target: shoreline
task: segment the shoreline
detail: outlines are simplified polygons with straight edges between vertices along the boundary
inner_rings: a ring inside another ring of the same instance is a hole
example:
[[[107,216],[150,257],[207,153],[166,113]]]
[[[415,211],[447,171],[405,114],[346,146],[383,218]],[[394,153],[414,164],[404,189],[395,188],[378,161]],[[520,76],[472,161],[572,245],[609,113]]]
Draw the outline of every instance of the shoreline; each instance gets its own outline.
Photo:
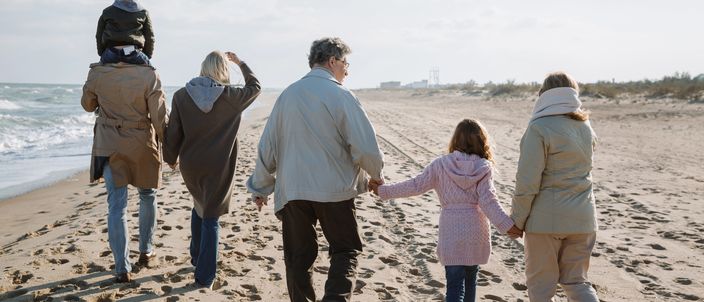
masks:
[[[90,151],[87,156],[85,167],[70,168],[61,170],[55,170],[49,172],[40,178],[8,186],[0,189],[0,204],[15,199],[20,198],[35,191],[61,185],[65,181],[69,181],[78,174],[89,173]],[[245,128],[253,122],[249,119],[256,119],[263,114],[259,112],[261,108],[267,108],[267,115],[273,105],[273,101],[267,100],[267,104],[257,104],[257,101],[243,113],[240,128]],[[262,92],[261,98],[266,94],[269,97],[274,94],[278,95],[281,91],[270,91],[266,92]],[[92,136],[88,143],[92,145]],[[167,165],[163,166],[168,169]]]

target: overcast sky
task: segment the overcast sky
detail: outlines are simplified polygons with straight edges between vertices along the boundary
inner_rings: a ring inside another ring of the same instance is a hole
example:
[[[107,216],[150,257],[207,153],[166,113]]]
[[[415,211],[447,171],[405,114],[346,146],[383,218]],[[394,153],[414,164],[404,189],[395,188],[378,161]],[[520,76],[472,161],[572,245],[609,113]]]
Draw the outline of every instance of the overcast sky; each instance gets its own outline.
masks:
[[[560,69],[571,73],[581,82],[615,79],[619,81],[660,78],[680,70],[695,74],[704,73],[704,41],[701,24],[704,1],[540,1],[376,0],[334,1],[312,0],[304,1],[146,0],[141,2],[150,12],[156,37],[153,61],[165,85],[182,85],[198,73],[201,61],[208,52],[215,49],[234,51],[247,62],[266,88],[283,88],[308,72],[307,55],[311,41],[324,36],[339,36],[351,46],[353,53],[347,58],[351,64],[345,85],[352,88],[376,87],[380,81],[396,80],[405,83],[428,78],[429,69],[439,67],[441,83],[461,83],[469,80],[503,82],[510,79],[520,82],[541,81],[546,73]],[[0,0],[0,82],[83,84],[90,63],[98,60],[95,44],[95,29],[100,12],[112,1],[88,0]],[[239,71],[235,69],[233,80],[242,81]]]

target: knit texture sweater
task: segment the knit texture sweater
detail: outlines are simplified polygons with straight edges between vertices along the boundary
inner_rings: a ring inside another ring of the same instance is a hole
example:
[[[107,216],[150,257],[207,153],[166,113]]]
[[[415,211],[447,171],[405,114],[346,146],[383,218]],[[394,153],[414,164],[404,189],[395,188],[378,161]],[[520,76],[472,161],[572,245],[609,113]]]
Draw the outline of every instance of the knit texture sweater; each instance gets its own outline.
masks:
[[[489,220],[504,234],[515,224],[498,202],[492,176],[492,168],[489,161],[478,156],[456,151],[433,161],[420,175],[400,183],[380,186],[378,191],[381,199],[402,198],[421,194],[434,188],[438,196],[441,209],[439,224],[439,236],[437,251],[440,262],[445,266],[487,264],[491,250],[490,229]]]

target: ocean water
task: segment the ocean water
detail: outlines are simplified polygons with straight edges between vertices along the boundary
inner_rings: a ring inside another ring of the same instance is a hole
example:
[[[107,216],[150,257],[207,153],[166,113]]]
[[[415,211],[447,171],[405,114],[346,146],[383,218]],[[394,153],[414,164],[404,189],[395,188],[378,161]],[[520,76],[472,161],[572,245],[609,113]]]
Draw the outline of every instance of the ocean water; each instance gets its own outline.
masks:
[[[78,172],[89,168],[93,133],[94,114],[85,112],[79,103],[83,85],[30,84],[0,84],[0,200],[22,194],[53,183]],[[170,107],[172,94],[180,87],[164,87],[167,97],[167,103]]]

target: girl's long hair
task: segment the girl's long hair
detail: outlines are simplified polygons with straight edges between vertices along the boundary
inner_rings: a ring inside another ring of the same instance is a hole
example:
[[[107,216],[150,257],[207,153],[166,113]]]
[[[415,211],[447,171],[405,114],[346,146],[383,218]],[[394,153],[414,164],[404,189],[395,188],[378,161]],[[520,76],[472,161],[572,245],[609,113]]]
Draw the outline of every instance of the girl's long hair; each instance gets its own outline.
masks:
[[[479,121],[470,119],[464,119],[457,125],[450,141],[448,150],[450,154],[455,151],[459,151],[468,154],[475,154],[494,163],[493,155],[491,148],[489,135],[483,126]]]

